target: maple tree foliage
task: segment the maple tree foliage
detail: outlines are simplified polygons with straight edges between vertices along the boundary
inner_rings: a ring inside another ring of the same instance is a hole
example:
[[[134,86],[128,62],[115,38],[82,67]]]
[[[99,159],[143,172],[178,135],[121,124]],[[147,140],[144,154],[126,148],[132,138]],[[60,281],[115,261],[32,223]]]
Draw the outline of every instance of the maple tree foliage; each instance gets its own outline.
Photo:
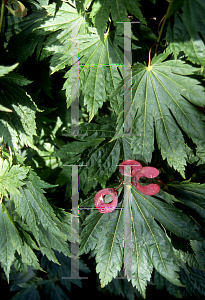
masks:
[[[81,273],[91,272],[83,260],[87,254],[94,258],[101,287],[112,293],[133,299],[135,295],[146,298],[147,285],[155,286],[159,290],[165,289],[176,298],[195,296],[203,298],[205,294],[205,168],[205,71],[205,0],[173,0],[161,1],[119,0],[115,1],[87,0],[74,1],[24,0],[1,0],[0,31],[0,247],[0,262],[2,270],[13,291],[18,291],[12,299],[70,299],[71,282],[82,288],[82,280],[63,280],[63,276],[71,276],[71,242],[79,243],[79,265]],[[78,165],[79,179],[79,232],[72,227],[72,175],[71,165]],[[130,70],[130,106],[125,110],[125,97],[127,73],[125,66],[125,22],[130,25],[132,54]],[[72,106],[77,94],[79,98],[79,134],[72,135]],[[79,60],[78,74],[73,74],[74,46],[76,46]],[[124,134],[127,123],[132,125],[132,134]],[[131,228],[127,237],[125,228]]]

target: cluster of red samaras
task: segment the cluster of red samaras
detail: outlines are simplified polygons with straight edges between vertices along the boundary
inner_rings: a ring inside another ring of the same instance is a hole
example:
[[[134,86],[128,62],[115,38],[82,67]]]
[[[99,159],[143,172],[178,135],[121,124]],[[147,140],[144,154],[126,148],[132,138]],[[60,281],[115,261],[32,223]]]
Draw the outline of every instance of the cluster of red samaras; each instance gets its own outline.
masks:
[[[148,196],[154,195],[158,193],[161,187],[157,184],[150,184],[145,186],[141,186],[138,181],[141,177],[152,178],[157,177],[159,174],[159,170],[153,167],[142,167],[142,165],[138,162],[134,160],[126,160],[121,163],[121,164],[119,168],[119,171],[122,175],[132,177],[131,182],[131,184],[135,186],[135,188],[145,195],[150,195]],[[96,207],[99,211],[101,213],[109,213],[115,210],[116,207],[118,202],[118,195],[116,191],[116,189],[110,188],[100,190],[95,196],[94,201]],[[104,196],[106,195],[111,195],[113,200],[111,203],[104,203]],[[129,173],[125,172],[125,169],[127,165],[131,166],[131,172]]]

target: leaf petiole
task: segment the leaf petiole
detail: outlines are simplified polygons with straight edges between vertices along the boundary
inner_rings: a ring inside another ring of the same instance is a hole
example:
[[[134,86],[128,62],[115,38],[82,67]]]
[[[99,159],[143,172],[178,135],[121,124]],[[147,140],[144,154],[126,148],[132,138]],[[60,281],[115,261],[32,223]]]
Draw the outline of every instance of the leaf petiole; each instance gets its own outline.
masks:
[[[0,22],[0,35],[1,33],[2,26],[3,22],[4,10],[5,5],[4,1],[2,1],[1,8]]]

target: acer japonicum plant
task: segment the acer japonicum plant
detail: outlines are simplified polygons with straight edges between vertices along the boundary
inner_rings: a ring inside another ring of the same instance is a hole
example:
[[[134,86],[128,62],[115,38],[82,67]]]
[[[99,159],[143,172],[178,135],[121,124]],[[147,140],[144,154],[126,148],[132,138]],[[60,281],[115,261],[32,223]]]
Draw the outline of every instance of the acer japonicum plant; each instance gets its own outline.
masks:
[[[150,184],[146,186],[141,186],[138,181],[141,177],[152,178],[156,177],[159,175],[159,171],[155,168],[151,167],[142,167],[142,165],[138,162],[134,160],[126,160],[121,163],[121,164],[119,168],[119,171],[122,175],[132,177],[132,181],[131,182],[136,188],[138,190],[142,193],[146,195],[154,195],[158,193],[160,189],[160,186],[156,184]],[[95,196],[94,201],[96,207],[99,211],[101,213],[109,213],[115,210],[116,207],[118,202],[118,196],[116,191],[117,187],[116,189],[110,188],[109,188],[98,191]],[[113,200],[109,203],[105,203],[104,200],[104,196],[107,195],[111,195]],[[131,167],[131,173],[125,172],[125,166],[129,165],[132,166]]]
[[[70,293],[70,282],[61,279],[71,267],[71,241],[79,242],[80,271],[87,272],[83,259],[93,258],[95,262],[95,274],[99,275],[100,287],[133,300],[135,295],[145,298],[152,288],[164,289],[176,298],[192,296],[203,298],[205,294],[204,282],[205,278],[205,125],[205,7],[204,0],[145,0],[95,1],[0,0],[1,10],[0,23],[0,250],[1,269],[12,289],[19,289],[14,299],[43,299],[68,299],[66,292]],[[72,196],[77,188],[79,193],[79,232],[71,227],[75,223]],[[73,101],[79,98],[79,122],[73,117]],[[126,65],[125,56],[127,52],[131,48],[132,66]],[[127,34],[122,22],[132,22],[131,31]],[[126,125],[132,125],[132,135],[124,134]],[[78,166],[78,176],[72,168],[73,164]],[[132,98],[127,102],[126,96],[131,92]],[[74,135],[73,126],[77,124],[77,130]],[[130,87],[125,81],[129,77]],[[92,282],[91,289],[97,284]]]

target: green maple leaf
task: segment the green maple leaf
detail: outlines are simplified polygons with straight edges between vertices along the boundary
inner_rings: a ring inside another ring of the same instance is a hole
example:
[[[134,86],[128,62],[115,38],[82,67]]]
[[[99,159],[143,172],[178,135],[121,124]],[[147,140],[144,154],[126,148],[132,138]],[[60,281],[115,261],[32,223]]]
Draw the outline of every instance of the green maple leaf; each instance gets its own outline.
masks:
[[[165,192],[160,191],[157,198],[152,196],[145,196],[133,187],[132,198],[132,236],[133,250],[126,248],[124,261],[127,259],[132,259],[132,267],[128,271],[126,265],[124,266],[127,273],[128,278],[144,297],[147,284],[151,277],[152,272],[154,268],[165,278],[174,285],[182,286],[179,277],[178,255],[174,250],[171,242],[166,233],[167,229],[177,236],[186,240],[193,240],[200,245],[202,239],[200,229],[197,222],[172,205],[169,200],[167,204],[159,198],[166,198]],[[117,276],[119,270],[121,270],[123,259],[123,241],[124,231],[123,202],[117,205],[117,209],[109,214],[101,214],[96,211],[90,214],[86,219],[83,224],[85,226],[81,234],[81,239],[80,254],[94,250],[96,257],[97,266],[96,270],[99,274],[102,288],[109,283],[111,280]],[[87,204],[89,205],[91,199],[88,199]],[[125,196],[124,201],[129,201]],[[131,210],[130,203],[128,208]]]
[[[205,160],[204,150],[205,144],[205,139],[204,134],[205,126],[202,120],[202,114],[192,105],[204,106],[204,96],[205,96],[203,87],[199,85],[197,80],[186,76],[198,71],[198,69],[186,64],[182,61],[178,60],[176,62],[172,60],[161,62],[167,58],[168,54],[162,54],[153,59],[150,68],[140,63],[133,67],[133,85],[132,89],[133,99],[132,103],[133,125],[133,129],[132,147],[134,154],[140,155],[142,160],[150,163],[154,146],[154,132],[156,136],[157,143],[162,155],[162,159],[167,159],[168,163],[181,173],[181,175],[185,178],[184,172],[187,159],[187,153],[186,144],[184,139],[183,132],[187,134],[197,146],[196,154],[200,159],[202,164]],[[121,133],[123,126],[123,120],[122,115],[118,119],[117,134]],[[119,87],[113,95],[120,93],[123,82]],[[126,115],[124,122],[131,122]]]
[[[71,104],[71,91],[74,100],[78,93],[82,92],[84,96],[84,104],[87,105],[87,110],[89,113],[89,123],[97,113],[98,109],[102,107],[104,102],[107,101],[107,97],[117,86],[121,78],[117,65],[122,70],[123,60],[123,54],[119,47],[123,48],[123,40],[116,36],[113,43],[113,33],[108,31],[104,37],[104,42],[102,42],[97,32],[97,29],[85,26],[85,20],[82,16],[78,15],[76,9],[64,2],[55,15],[55,4],[50,5],[45,7],[50,17],[46,19],[35,31],[38,34],[42,34],[51,33],[45,42],[41,57],[42,59],[51,55],[50,68],[53,73],[65,68],[67,66],[71,66],[72,47],[72,43],[79,43],[79,48],[78,52],[79,57],[79,92],[78,90],[78,78],[72,74],[70,68],[65,75],[66,80],[63,87],[66,91],[67,101],[67,109]],[[112,102],[112,107],[117,113],[119,109],[120,98],[118,95]],[[78,37],[71,36],[72,29],[80,31]],[[70,89],[73,84],[72,91]]]

